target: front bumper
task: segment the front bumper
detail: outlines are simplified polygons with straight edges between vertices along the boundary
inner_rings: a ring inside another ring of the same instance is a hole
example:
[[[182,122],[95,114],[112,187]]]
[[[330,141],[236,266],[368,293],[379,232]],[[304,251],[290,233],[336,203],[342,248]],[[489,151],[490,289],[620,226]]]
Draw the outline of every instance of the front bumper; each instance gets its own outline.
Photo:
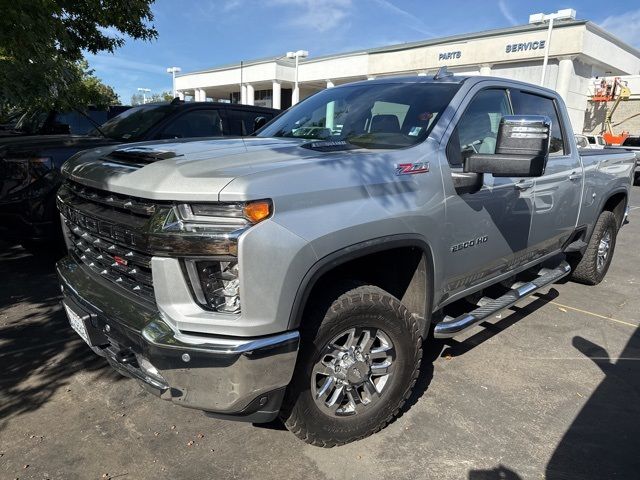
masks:
[[[57,264],[57,272],[61,283],[65,305],[84,319],[94,352],[106,358],[114,369],[139,381],[144,388],[162,398],[186,407],[204,410],[214,415],[256,422],[273,420],[279,411],[285,388],[292,378],[300,337],[296,330],[275,335],[255,338],[221,337],[185,334],[174,330],[163,320],[160,313],[112,284],[98,277],[84,266],[68,255]]]

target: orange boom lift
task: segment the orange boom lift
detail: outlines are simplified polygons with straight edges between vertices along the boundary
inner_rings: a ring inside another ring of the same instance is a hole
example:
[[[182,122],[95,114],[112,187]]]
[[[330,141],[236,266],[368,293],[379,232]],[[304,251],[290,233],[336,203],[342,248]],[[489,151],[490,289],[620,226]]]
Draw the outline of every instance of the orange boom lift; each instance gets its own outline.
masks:
[[[612,126],[612,119],[613,115],[621,101],[629,98],[631,94],[626,82],[623,82],[618,76],[612,81],[608,81],[604,79],[596,85],[595,92],[591,99],[595,102],[609,102],[615,99],[615,101],[611,108],[607,108],[605,116],[605,127],[602,135],[607,144],[612,145],[620,145],[629,135],[629,131],[622,131],[619,135],[614,134]]]

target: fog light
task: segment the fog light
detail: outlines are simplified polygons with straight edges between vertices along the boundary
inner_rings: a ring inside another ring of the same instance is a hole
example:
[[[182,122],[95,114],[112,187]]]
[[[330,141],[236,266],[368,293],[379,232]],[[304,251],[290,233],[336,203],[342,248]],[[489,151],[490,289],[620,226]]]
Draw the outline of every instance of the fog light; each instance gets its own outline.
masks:
[[[220,312],[231,313],[240,313],[239,269],[237,261],[203,261],[187,260],[186,265],[191,285],[196,299],[203,307]]]

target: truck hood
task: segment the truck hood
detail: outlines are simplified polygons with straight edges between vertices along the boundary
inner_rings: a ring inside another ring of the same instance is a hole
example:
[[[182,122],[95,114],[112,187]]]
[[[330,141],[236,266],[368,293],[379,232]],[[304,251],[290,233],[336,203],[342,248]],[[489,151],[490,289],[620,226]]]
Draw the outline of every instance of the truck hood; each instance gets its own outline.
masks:
[[[320,158],[334,157],[345,153],[352,154],[358,151],[341,152],[330,154],[318,152],[299,146],[309,140],[293,139],[246,137],[242,138],[176,142],[148,142],[96,149],[76,155],[64,165],[63,172],[68,178],[88,186],[126,195],[157,200],[196,201],[218,201],[220,191],[237,177],[314,162]],[[143,147],[153,151],[170,152],[175,155],[171,158],[156,160],[144,165],[124,160],[111,154],[115,149]]]

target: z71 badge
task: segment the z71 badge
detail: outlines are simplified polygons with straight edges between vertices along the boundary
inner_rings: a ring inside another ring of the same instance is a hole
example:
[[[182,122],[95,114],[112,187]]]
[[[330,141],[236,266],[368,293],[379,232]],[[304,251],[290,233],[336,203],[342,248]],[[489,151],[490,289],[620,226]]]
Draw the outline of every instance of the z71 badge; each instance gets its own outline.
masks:
[[[429,162],[413,162],[415,163],[396,164],[396,175],[400,175],[417,174],[429,172]]]

